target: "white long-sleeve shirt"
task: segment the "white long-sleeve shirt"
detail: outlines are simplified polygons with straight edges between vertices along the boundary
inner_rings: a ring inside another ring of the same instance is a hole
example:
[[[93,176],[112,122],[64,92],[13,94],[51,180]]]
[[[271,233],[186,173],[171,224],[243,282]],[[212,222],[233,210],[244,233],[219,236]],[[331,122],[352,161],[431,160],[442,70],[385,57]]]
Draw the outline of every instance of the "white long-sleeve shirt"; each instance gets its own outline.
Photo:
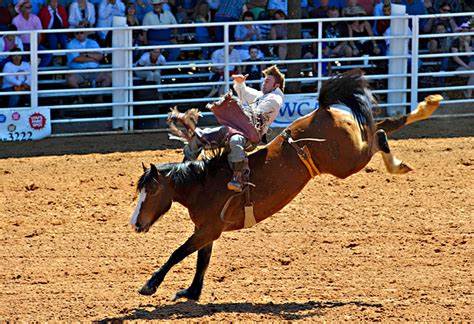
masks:
[[[72,28],[77,27],[80,21],[85,20],[89,22],[91,26],[94,26],[96,21],[96,15],[94,5],[88,1],[86,3],[86,8],[85,13],[86,17],[82,17],[81,11],[79,7],[79,4],[76,2],[71,3],[70,7],[69,8],[69,16],[68,21],[71,27]]]
[[[113,16],[125,16],[125,7],[124,3],[120,0],[115,0],[115,4],[111,4],[108,0],[102,0],[99,7],[98,16],[97,27],[112,27]],[[100,31],[99,33],[103,39],[106,37],[107,31]]]
[[[30,78],[30,74],[26,75],[10,75],[4,76],[3,81],[3,88],[10,88],[24,84],[31,85]],[[3,72],[4,73],[30,72],[31,72],[31,68],[29,63],[23,61],[20,65],[16,65],[11,62],[7,62],[4,67]]]
[[[234,81],[234,89],[236,92],[244,107],[252,110],[256,116],[258,116],[262,123],[260,130],[261,135],[267,134],[268,129],[278,115],[284,101],[284,93],[278,88],[271,92],[266,94],[262,92],[247,86],[243,83],[238,83]]]

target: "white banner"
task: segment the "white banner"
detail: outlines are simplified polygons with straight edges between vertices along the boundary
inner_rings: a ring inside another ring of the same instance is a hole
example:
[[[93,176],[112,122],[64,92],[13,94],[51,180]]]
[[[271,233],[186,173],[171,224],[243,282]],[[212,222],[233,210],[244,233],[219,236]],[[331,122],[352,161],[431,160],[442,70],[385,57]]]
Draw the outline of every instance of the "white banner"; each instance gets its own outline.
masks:
[[[271,126],[274,127],[286,127],[290,124],[296,119],[308,114],[314,110],[318,107],[317,97],[314,95],[304,95],[294,94],[292,95],[285,95],[285,101],[277,117]]]
[[[51,135],[50,110],[46,108],[40,109],[0,109],[0,141],[24,141],[41,139]]]

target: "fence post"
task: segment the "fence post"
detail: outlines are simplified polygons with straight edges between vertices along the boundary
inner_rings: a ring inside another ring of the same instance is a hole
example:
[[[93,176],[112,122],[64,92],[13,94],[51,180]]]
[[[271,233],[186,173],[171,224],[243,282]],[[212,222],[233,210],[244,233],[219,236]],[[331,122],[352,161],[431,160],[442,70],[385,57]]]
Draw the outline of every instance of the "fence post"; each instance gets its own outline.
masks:
[[[225,22],[224,29],[224,44],[225,42],[224,49],[224,57],[225,65],[224,70],[225,90],[226,94],[228,92],[230,87],[229,82],[229,25]]]
[[[36,109],[38,106],[38,38],[39,36],[37,31],[30,31],[30,59],[31,73],[30,100],[31,98],[30,107]]]
[[[112,92],[112,117],[124,117],[128,116],[129,107],[122,105],[116,105],[113,103],[121,103],[129,101],[129,89],[114,89]],[[108,32],[112,32],[112,47],[119,48],[131,47],[128,35],[129,35],[129,31],[123,28],[119,28]],[[130,55],[130,51],[126,50],[121,51],[112,51],[112,67],[130,68],[129,63],[130,61],[128,55]],[[112,87],[125,87],[129,85],[129,71],[113,70],[112,73]],[[112,120],[112,128],[117,129],[121,128],[126,132],[128,129],[129,121],[122,119]],[[113,19],[113,27],[121,27],[126,26],[126,18],[115,16]]]
[[[128,91],[129,101],[131,104],[127,106],[128,110],[128,116],[133,118],[134,114],[134,102],[133,89],[132,89],[134,81],[134,71],[129,69],[128,74],[128,84],[130,88]],[[134,54],[133,50],[128,51],[127,49],[128,65],[130,68],[133,67],[133,54]],[[133,42],[133,30],[129,29],[127,29],[127,35],[128,39],[127,44],[130,45],[134,45]],[[130,119],[127,123],[128,125],[128,130],[133,132],[134,128],[134,119]]]
[[[412,37],[412,44],[411,49],[412,47],[411,64],[411,96],[410,112],[417,108],[418,95],[418,73],[419,63],[418,65],[419,56],[418,58],[419,52],[419,16],[412,16],[412,28],[413,32]]]
[[[391,31],[390,36],[404,36],[408,35],[408,20],[405,14],[406,8],[404,5],[391,4],[392,12],[392,16],[400,16],[400,18],[394,19],[391,20],[390,29]],[[405,114],[406,92],[389,92],[387,98],[387,102],[390,104],[398,104],[396,105],[387,107],[387,112],[389,116],[400,114]],[[408,55],[408,41],[403,38],[401,39],[390,39],[389,44],[389,55]],[[391,59],[389,61],[389,74],[407,74],[407,59],[403,58],[399,59]],[[388,80],[388,90],[397,89],[407,89],[407,77],[390,77]]]
[[[321,79],[323,74],[322,71],[322,64],[321,60],[323,56],[322,55],[322,42],[320,41],[323,37],[322,30],[322,21],[318,21],[318,39],[319,41],[317,45],[318,49],[318,55],[317,53],[318,63],[318,79],[317,83],[318,87],[317,86],[318,95],[322,85],[322,81]]]

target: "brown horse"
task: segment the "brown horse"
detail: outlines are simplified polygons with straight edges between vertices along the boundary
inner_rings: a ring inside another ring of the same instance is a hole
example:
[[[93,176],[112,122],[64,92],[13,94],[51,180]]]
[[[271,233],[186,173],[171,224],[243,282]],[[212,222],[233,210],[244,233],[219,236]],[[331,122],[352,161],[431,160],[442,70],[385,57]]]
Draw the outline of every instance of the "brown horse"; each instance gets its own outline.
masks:
[[[408,115],[375,123],[371,111],[375,103],[365,81],[359,72],[353,72],[327,81],[322,87],[319,99],[320,108],[294,122],[269,144],[249,155],[249,163],[251,171],[250,180],[255,186],[251,191],[251,198],[254,203],[254,218],[257,223],[276,213],[286,205],[302,190],[312,177],[311,172],[327,173],[343,179],[364,168],[376,152],[381,152],[389,173],[405,173],[411,170],[409,166],[395,158],[390,151],[384,131],[391,132],[416,121],[428,118],[439,105],[442,97],[438,95],[427,97],[414,112]],[[174,298],[199,299],[203,285],[204,275],[210,260],[213,243],[225,231],[238,230],[244,228],[244,194],[229,200],[234,193],[228,191],[226,185],[232,175],[224,153],[205,160],[159,165],[146,168],[138,183],[139,201],[130,223],[137,232],[147,232],[154,223],[169,210],[173,202],[178,202],[188,209],[191,218],[195,225],[195,231],[184,244],[174,251],[165,264],[151,276],[139,292],[144,295],[152,295],[163,281],[168,271],[175,265],[194,252],[198,251],[196,273],[189,288],[178,292]],[[307,147],[307,160],[303,159],[298,153],[303,144]],[[220,105],[238,104],[229,96]],[[315,165],[304,167],[309,159]]]

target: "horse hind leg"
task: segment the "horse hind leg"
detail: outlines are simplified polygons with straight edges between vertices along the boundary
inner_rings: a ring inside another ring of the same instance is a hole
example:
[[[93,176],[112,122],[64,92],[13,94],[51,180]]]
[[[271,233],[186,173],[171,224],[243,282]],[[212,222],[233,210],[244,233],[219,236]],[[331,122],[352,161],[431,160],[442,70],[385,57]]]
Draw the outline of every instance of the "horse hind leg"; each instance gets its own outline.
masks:
[[[387,136],[384,130],[379,129],[374,135],[374,142],[375,140],[377,151],[381,152],[384,163],[388,172],[392,174],[404,174],[409,172],[413,170],[409,165],[398,159],[392,154],[388,143]]]

